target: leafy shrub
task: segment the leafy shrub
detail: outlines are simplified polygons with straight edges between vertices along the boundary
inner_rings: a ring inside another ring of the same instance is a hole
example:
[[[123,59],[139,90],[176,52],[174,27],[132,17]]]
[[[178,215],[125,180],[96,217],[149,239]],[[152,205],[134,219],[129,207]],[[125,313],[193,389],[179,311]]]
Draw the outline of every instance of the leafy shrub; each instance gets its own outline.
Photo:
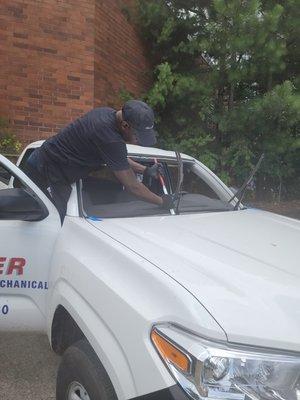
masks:
[[[21,149],[21,144],[13,133],[10,127],[8,119],[3,117],[0,117],[0,153],[14,155],[19,153]]]

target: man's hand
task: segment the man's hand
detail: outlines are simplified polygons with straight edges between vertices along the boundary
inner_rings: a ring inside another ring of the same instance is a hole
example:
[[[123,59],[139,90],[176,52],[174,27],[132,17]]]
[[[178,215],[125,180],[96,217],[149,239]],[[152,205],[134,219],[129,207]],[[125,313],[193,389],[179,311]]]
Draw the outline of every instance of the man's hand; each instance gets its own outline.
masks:
[[[139,173],[144,175],[145,177],[149,177],[153,178],[158,179],[159,175],[162,175],[164,178],[164,169],[162,164],[160,163],[156,163],[150,167],[146,167],[143,165],[132,160],[133,159],[128,158],[128,160],[129,164],[135,173]]]
[[[157,163],[150,167],[146,167],[145,172],[144,170],[144,175],[145,177],[149,177],[153,178],[158,179],[159,175],[160,175],[164,176],[164,172],[163,165],[159,163]]]
[[[175,208],[175,204],[178,199],[178,195],[174,194],[164,194],[162,197],[162,203],[161,207],[168,210],[173,209]]]
[[[175,208],[175,204],[178,199],[178,194],[166,194],[161,197],[156,195],[152,192],[145,186],[141,183],[137,181],[135,176],[131,168],[127,170],[121,171],[114,171],[114,173],[117,178],[125,187],[128,191],[144,200],[154,204],[158,205],[164,209],[169,210]]]

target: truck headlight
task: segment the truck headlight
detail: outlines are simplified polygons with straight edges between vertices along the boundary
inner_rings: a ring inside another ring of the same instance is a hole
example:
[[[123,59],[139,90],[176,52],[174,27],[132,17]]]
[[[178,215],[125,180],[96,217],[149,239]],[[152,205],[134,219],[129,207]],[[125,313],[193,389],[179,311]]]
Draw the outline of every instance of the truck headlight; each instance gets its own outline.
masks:
[[[234,346],[212,342],[195,336],[171,325],[166,326],[160,325],[152,328],[151,337],[152,343],[175,379],[185,392],[194,400],[206,399],[245,400],[300,400],[300,355],[286,354],[264,350]]]

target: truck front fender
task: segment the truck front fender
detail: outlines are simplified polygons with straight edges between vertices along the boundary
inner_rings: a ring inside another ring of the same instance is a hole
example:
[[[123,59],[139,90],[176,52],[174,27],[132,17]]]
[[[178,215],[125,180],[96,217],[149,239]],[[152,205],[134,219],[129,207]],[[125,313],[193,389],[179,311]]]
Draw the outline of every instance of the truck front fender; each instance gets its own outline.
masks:
[[[48,337],[51,339],[54,316],[58,306],[63,307],[81,330],[83,334],[93,348],[108,374],[111,380],[119,400],[135,397],[137,391],[135,387],[133,376],[131,369],[125,354],[115,337],[113,333],[97,313],[67,281],[61,279],[56,283],[52,294],[50,311],[47,317]]]

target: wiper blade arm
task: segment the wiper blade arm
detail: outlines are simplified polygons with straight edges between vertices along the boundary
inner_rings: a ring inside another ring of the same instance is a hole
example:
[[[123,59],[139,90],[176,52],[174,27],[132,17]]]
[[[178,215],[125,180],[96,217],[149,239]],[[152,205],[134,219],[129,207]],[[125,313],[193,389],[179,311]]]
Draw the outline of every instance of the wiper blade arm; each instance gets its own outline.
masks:
[[[261,164],[264,158],[264,152],[260,157],[256,165],[248,178],[246,179],[241,187],[232,197],[228,202],[229,204],[235,197],[238,200],[234,207],[234,210],[237,210],[244,196],[246,190],[248,186],[251,182],[254,176],[260,167]]]
[[[184,175],[183,172],[183,164],[180,152],[177,151],[175,152],[178,166],[178,174],[177,185],[175,193],[175,195],[178,199],[177,198],[177,203],[175,209],[175,213],[178,214],[179,214],[179,208],[181,197],[181,190],[183,182]]]

